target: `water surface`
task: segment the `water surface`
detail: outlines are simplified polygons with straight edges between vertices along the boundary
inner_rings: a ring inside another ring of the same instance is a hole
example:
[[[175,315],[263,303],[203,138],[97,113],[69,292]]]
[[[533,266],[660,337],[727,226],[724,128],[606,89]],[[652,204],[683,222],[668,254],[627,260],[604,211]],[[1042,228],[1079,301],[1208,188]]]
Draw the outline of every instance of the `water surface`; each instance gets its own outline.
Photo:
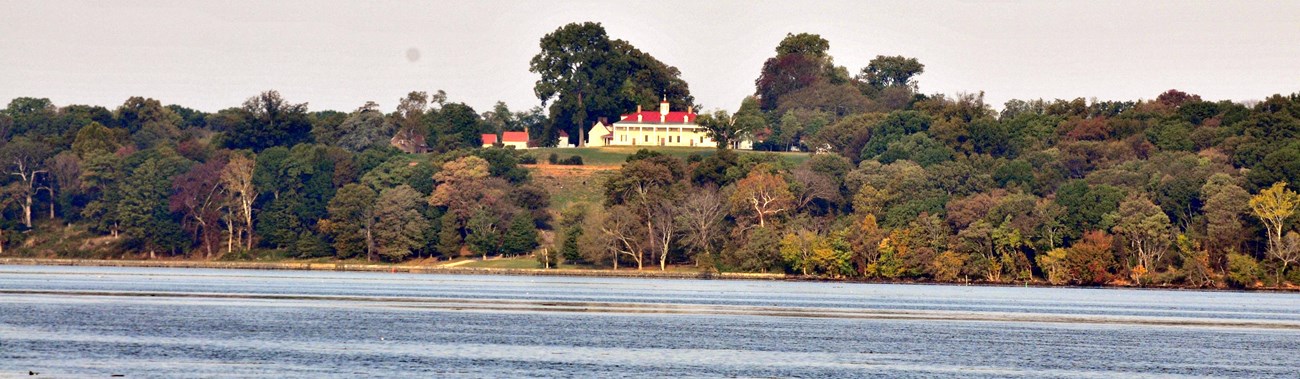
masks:
[[[0,377],[36,371],[42,375],[155,377],[194,376],[305,377],[407,376],[432,377],[950,377],[1300,377],[1300,294],[1098,289],[989,287],[786,282],[437,275],[334,272],[82,267],[0,266]]]

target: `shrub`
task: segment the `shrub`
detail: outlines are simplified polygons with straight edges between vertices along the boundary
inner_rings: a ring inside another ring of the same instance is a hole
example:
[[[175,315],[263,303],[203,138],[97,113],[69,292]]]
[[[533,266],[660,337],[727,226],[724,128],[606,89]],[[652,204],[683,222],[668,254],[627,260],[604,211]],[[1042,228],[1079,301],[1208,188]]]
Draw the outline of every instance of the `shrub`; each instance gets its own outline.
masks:
[[[520,158],[519,163],[524,164],[535,164],[538,162],[537,157],[531,154],[523,154]]]
[[[582,165],[584,164],[583,160],[581,156],[574,155],[562,161],[561,164],[570,165]]]
[[[559,160],[558,155],[555,153],[550,153],[547,160],[551,164],[557,164]]]
[[[1233,253],[1228,254],[1228,281],[1231,286],[1244,288],[1251,287],[1258,281],[1259,277],[1260,269],[1258,261],[1247,255]]]

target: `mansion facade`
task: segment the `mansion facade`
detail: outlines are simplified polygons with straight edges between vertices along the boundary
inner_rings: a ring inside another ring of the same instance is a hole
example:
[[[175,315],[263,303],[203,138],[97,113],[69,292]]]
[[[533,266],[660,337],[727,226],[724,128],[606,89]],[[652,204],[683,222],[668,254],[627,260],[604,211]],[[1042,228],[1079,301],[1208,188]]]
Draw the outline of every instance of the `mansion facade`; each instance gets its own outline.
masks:
[[[591,147],[614,146],[639,146],[716,147],[716,142],[707,135],[707,130],[696,123],[698,115],[690,107],[685,111],[670,111],[669,104],[666,100],[660,103],[659,111],[643,111],[639,105],[636,112],[622,115],[618,121],[608,124],[597,122],[591,130],[587,146]],[[746,140],[734,142],[732,148],[745,149],[752,149],[752,142]]]

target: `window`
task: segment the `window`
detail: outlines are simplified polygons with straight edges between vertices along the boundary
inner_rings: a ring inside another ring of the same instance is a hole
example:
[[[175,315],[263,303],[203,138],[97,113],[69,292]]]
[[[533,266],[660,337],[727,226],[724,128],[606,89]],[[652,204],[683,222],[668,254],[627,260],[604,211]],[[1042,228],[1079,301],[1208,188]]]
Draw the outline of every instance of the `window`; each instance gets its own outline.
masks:
[[[645,135],[643,136],[644,138],[644,142],[648,142],[649,139],[649,135]]]

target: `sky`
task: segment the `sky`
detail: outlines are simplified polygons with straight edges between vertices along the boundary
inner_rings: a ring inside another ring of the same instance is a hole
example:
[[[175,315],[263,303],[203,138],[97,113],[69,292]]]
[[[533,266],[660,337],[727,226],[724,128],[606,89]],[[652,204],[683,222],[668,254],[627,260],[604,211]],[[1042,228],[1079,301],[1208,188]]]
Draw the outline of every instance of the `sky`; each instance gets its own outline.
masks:
[[[570,22],[600,21],[612,38],[622,39],[680,70],[700,106],[733,110],[750,94],[763,63],[786,33],[813,32],[828,40],[835,63],[856,73],[878,54],[917,57],[926,69],[917,79],[923,93],[983,93],[996,108],[1009,99],[1096,98],[1100,100],[1148,100],[1171,88],[1214,100],[1248,101],[1300,90],[1300,1],[779,1],[495,1],[422,2],[402,1],[50,1],[0,0],[0,102],[23,96],[50,98],[56,105],[89,104],[114,108],[132,96],[145,96],[210,112],[235,106],[265,90],[276,89],[290,102],[308,102],[310,109],[351,111],[371,100],[390,111],[407,92],[446,90],[450,101],[467,103],[482,112],[501,100],[517,111],[540,105],[531,88],[538,77],[527,69],[541,37]]]

